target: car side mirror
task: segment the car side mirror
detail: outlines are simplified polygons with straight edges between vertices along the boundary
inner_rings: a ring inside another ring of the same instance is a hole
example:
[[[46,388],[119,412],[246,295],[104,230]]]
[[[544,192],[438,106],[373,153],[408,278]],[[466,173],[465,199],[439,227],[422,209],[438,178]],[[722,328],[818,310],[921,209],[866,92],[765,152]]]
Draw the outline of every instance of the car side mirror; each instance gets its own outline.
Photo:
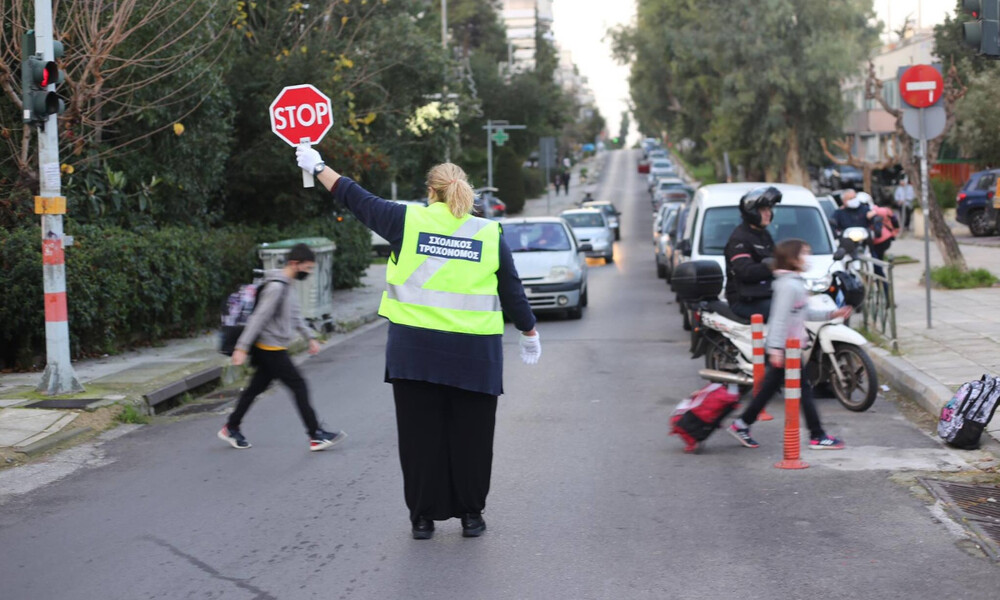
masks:
[[[692,251],[691,244],[690,240],[686,239],[678,242],[677,248],[683,256],[690,257]]]
[[[584,243],[579,245],[577,249],[579,253],[580,252],[589,252],[593,251],[593,247],[592,244],[588,243]]]

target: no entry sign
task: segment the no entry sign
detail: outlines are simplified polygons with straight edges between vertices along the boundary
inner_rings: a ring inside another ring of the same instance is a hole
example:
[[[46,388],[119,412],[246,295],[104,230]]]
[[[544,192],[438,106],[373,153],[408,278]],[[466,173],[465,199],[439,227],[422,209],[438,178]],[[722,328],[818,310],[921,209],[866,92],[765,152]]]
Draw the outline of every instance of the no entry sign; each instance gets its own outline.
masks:
[[[910,106],[917,108],[925,108],[934,105],[940,98],[943,92],[944,83],[941,74],[933,67],[929,65],[915,65],[906,70],[899,79],[899,89],[902,100]]]
[[[272,102],[269,109],[272,132],[292,146],[317,144],[325,135],[333,125],[333,119],[330,99],[310,84],[285,87]],[[313,187],[314,183],[312,174],[303,172],[303,187]]]

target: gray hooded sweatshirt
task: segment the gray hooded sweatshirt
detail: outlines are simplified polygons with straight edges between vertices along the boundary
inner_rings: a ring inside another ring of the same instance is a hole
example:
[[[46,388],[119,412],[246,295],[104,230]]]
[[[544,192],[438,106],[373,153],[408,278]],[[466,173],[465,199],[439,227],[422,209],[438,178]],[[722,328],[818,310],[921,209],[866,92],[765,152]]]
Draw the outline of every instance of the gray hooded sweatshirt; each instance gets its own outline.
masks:
[[[255,308],[248,320],[242,334],[236,343],[236,349],[247,352],[252,344],[283,349],[287,348],[295,338],[297,332],[308,339],[312,339],[316,336],[303,319],[298,301],[298,294],[292,287],[292,282],[281,270],[268,274],[265,281],[268,285],[258,288],[261,292],[256,300]],[[280,315],[275,313],[280,307]]]
[[[799,338],[804,349],[807,345],[808,341],[805,325],[805,321],[825,321],[831,317],[828,311],[810,309],[808,303],[808,293],[805,287],[805,282],[800,273],[792,271],[775,270],[775,279],[772,285],[773,293],[765,343],[767,351],[784,353],[787,338]]]

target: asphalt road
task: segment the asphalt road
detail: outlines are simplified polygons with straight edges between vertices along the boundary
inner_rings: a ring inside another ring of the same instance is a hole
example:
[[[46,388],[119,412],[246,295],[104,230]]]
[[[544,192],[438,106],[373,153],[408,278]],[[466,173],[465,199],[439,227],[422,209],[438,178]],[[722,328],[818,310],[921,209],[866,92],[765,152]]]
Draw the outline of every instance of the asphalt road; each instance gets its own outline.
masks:
[[[901,469],[929,471],[962,467],[962,455],[945,450],[901,415],[892,401],[880,400],[872,411],[855,415],[824,399],[820,406],[828,431],[844,437],[851,448],[842,452],[805,453],[811,469],[781,472],[772,466],[781,456],[780,405],[771,406],[780,419],[754,428],[761,449],[747,450],[720,431],[699,455],[685,455],[680,440],[667,436],[669,412],[680,399],[701,385],[674,305],[652,261],[650,204],[630,150],[611,155],[599,193],[623,209],[623,229],[614,264],[592,266],[590,304],[582,320],[542,319],[542,362],[531,368],[517,361],[515,331],[508,330],[506,392],[500,403],[487,533],[480,539],[463,539],[457,521],[440,524],[433,541],[412,541],[402,494],[390,387],[382,382],[385,327],[371,327],[304,364],[321,418],[351,435],[342,447],[310,454],[287,392],[272,390],[250,411],[243,429],[255,447],[237,452],[214,438],[223,417],[206,415],[153,424],[84,450],[74,458],[85,466],[64,479],[25,494],[0,494],[0,598],[4,600],[221,599],[741,599],[997,599],[1000,571],[994,563],[971,552],[956,524],[939,518]]]

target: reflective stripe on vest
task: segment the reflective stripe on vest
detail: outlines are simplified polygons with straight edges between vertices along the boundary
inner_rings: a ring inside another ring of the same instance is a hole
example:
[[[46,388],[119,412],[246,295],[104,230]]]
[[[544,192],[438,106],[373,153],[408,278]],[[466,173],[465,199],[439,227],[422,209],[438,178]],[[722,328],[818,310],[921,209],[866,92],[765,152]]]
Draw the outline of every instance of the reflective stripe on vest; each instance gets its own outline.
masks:
[[[503,330],[501,307],[497,291],[496,272],[499,266],[499,226],[495,222],[470,216],[460,221],[452,216],[443,203],[427,207],[408,206],[400,257],[390,262],[387,271],[387,284],[379,310],[380,314],[394,323],[442,331],[483,335],[501,334]],[[417,261],[416,267],[406,275],[407,270]]]

